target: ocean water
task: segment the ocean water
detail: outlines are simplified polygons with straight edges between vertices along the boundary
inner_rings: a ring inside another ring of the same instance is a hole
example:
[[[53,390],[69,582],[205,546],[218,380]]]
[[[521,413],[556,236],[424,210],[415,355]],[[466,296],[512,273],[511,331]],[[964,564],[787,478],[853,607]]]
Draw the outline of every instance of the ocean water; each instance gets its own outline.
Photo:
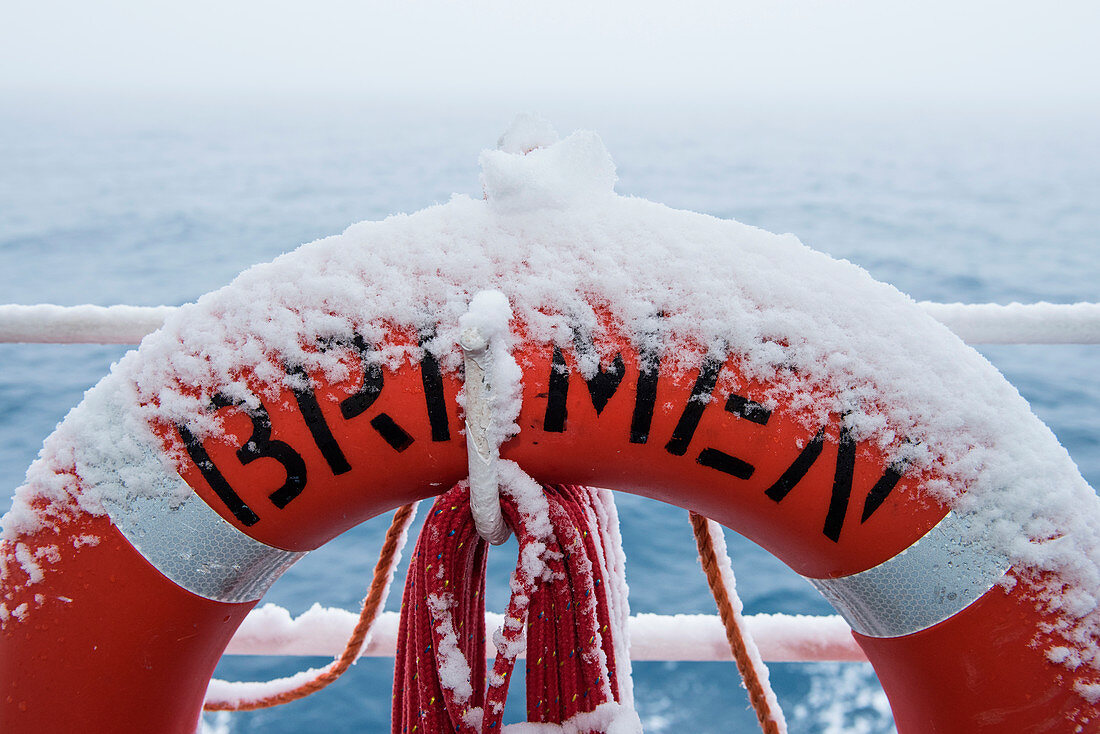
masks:
[[[477,151],[492,146],[510,118],[498,110],[456,108],[427,115],[413,107],[336,106],[299,109],[289,103],[115,106],[84,102],[70,107],[30,104],[0,111],[0,303],[180,304],[226,283],[242,269],[356,222],[446,201],[452,192],[478,194]],[[588,109],[557,105],[559,130],[589,127],[599,130],[618,165],[621,192],[797,235],[814,248],[854,262],[920,300],[979,302],[1100,301],[1100,127],[1095,120],[1049,111],[877,109],[814,114],[796,109],[779,112]],[[117,346],[0,344],[0,512],[51,429],[125,350]],[[1100,346],[1002,346],[982,349],[1055,431],[1094,488],[1100,482]],[[712,612],[713,604],[697,564],[685,511],[628,495],[619,496],[633,612]],[[634,665],[637,708],[650,732],[751,730],[756,725],[732,664],[665,662]],[[893,732],[888,706],[869,665],[777,664],[771,674],[794,733]],[[311,699],[276,710],[205,718],[209,729],[220,732],[382,731],[388,728],[392,661],[364,658],[344,679]],[[388,518],[376,518],[310,555],[274,586],[267,598],[299,614],[314,603],[355,609],[364,593]],[[729,539],[747,612],[831,613],[812,588],[765,552],[731,533]],[[229,657],[217,674],[230,679],[267,679],[325,663],[323,659]],[[504,546],[490,557],[489,605],[502,609],[515,547]],[[522,718],[522,686],[514,689],[506,722]]]

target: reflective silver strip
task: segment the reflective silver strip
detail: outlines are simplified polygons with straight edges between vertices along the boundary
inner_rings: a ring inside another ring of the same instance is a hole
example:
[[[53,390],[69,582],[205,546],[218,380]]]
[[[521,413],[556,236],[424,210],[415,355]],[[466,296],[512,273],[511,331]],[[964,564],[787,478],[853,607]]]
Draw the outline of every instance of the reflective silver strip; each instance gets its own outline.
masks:
[[[211,600],[234,603],[258,600],[282,573],[305,554],[272,547],[243,534],[205,503],[176,472],[167,467],[150,431],[127,412],[125,402],[105,384],[96,406],[95,422],[90,428],[111,436],[114,450],[108,454],[94,452],[88,447],[102,444],[101,438],[76,449],[85,454],[78,470],[85,489],[102,502],[112,522],[129,542],[163,575],[188,591]]]
[[[950,618],[981,597],[999,581],[1011,565],[1004,551],[996,547],[976,526],[973,516],[951,512],[936,526],[906,550],[877,566],[857,574],[831,579],[806,579],[818,589],[855,631],[866,636],[880,638],[897,637],[921,631]]]
[[[278,549],[250,538],[223,519],[199,497],[192,492],[182,502],[163,496],[130,497],[125,503],[104,501],[111,519],[130,543],[162,574],[186,590],[212,600],[234,603],[258,600],[281,574],[305,554]]]

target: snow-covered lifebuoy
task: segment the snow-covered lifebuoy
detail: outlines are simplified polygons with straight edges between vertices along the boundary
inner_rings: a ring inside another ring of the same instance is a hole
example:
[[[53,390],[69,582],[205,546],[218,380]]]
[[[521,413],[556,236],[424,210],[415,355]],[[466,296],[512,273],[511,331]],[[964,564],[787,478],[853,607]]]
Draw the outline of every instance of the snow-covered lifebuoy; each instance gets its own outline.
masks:
[[[448,488],[468,473],[461,407],[461,321],[473,292],[495,288],[515,312],[502,342],[493,396],[500,456],[541,482],[586,484],[639,493],[702,513],[756,541],[816,585],[849,622],[885,687],[902,733],[1096,731],[1098,714],[1096,497],[1056,441],[993,368],[905,298],[857,268],[808,250],[793,238],[613,195],[614,169],[597,137],[581,132],[551,146],[539,129],[518,132],[482,159],[485,199],[458,198],[408,217],[363,224],[242,274],[233,284],[182,310],[116,367],[50,437],[4,523],[0,609],[0,729],[7,732],[90,731],[193,732],[208,680],[233,631],[277,576],[300,555],[369,517]]]

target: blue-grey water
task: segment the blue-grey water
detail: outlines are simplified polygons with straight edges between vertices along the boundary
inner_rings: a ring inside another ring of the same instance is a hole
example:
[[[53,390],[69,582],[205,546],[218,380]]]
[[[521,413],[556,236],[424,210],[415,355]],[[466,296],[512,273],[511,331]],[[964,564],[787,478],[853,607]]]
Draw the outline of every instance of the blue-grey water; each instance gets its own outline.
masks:
[[[227,283],[239,270],[353,223],[444,201],[454,192],[478,194],[477,156],[509,123],[501,112],[452,109],[422,115],[416,108],[255,106],[96,105],[86,100],[72,105],[28,103],[0,110],[0,303],[180,304]],[[1100,301],[1100,127],[1095,120],[1047,111],[878,110],[814,115],[798,108],[779,112],[573,109],[565,106],[558,117],[559,129],[598,128],[618,165],[620,192],[795,234],[812,246],[856,263],[919,299],[969,302]],[[125,348],[81,345],[0,345],[0,512],[53,427]],[[1018,388],[1064,443],[1093,487],[1100,483],[1100,346],[1006,346],[982,350]],[[696,563],[685,511],[629,496],[619,498],[634,612],[711,612],[714,606]],[[755,724],[732,664],[636,663],[634,671],[638,707],[649,732],[752,730]],[[795,733],[893,732],[886,703],[868,665],[777,664],[771,674]],[[339,683],[306,701],[275,710],[206,719],[211,728],[228,732],[381,731],[388,727],[392,661],[365,658]],[[267,598],[299,614],[314,602],[353,609],[362,597],[387,520],[377,518],[314,553],[278,582]],[[729,538],[747,612],[825,613],[832,611],[806,583],[751,543]],[[255,679],[281,676],[325,660],[234,657],[222,662],[219,677]],[[490,606],[502,608],[511,559],[507,545],[490,564]],[[513,692],[508,721],[522,717],[522,687]]]

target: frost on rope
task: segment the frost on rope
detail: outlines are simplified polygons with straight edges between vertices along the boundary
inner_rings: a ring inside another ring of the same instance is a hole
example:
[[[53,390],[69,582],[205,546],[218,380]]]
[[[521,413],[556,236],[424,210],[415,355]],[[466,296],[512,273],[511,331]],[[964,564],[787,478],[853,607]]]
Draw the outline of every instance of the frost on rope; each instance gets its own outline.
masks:
[[[327,667],[321,668],[310,668],[286,677],[262,682],[228,681],[215,678],[210,681],[206,693],[206,701],[235,706],[247,702],[292,691],[313,680],[326,671]]]
[[[718,523],[708,519],[707,523],[714,549],[714,553],[723,585],[729,591],[729,599],[735,621],[739,628],[746,631],[743,641],[746,652],[756,673],[771,715],[771,720],[775,723],[779,734],[787,734],[787,724],[777,698],[771,685],[769,671],[762,658],[759,650],[747,627],[743,614],[743,605],[739,596],[736,592],[736,583],[722,528]],[[744,677],[741,684],[745,685]]]
[[[8,540],[57,524],[67,513],[104,511],[97,495],[109,486],[140,494],[150,464],[141,452],[150,421],[188,420],[200,435],[218,430],[203,410],[215,389],[255,405],[253,390],[265,384],[268,397],[288,382],[283,365],[299,365],[338,381],[353,367],[337,350],[316,350],[317,338],[362,336],[367,343],[384,345],[376,359],[397,368],[429,349],[448,372],[461,366],[460,319],[477,291],[496,290],[508,298],[515,328],[531,340],[571,347],[576,332],[591,336],[596,356],[609,350],[604,315],[613,314],[613,329],[661,356],[662,371],[688,371],[707,352],[733,355],[745,377],[772,386],[754,398],[773,408],[782,404],[813,425],[842,414],[857,440],[868,440],[929,478],[926,491],[980,517],[973,525],[1007,550],[1017,568],[1046,588],[1042,603],[1057,615],[1049,646],[1070,647],[1084,666],[1099,669],[1100,503],[1062,447],[997,370],[895,288],[875,281],[861,268],[808,249],[794,237],[614,194],[615,166],[595,133],[575,133],[554,144],[548,131],[524,132],[521,125],[498,150],[482,153],[482,191],[413,213],[361,224],[242,273],[233,283],[168,316],[165,326],[120,361],[48,440],[2,524]],[[383,343],[395,326],[412,334],[425,325],[434,325],[434,336],[421,348],[414,337]]]
[[[523,471],[515,462],[502,460],[498,464],[500,491],[511,498],[515,504],[523,523],[534,540],[524,545],[517,560],[516,569],[510,581],[510,592],[514,595],[526,588],[534,588],[539,580],[548,580],[551,573],[546,563],[547,543],[553,536],[553,528],[550,521],[550,508],[541,486]],[[499,655],[509,658],[517,658],[525,647],[525,639],[521,636],[509,641],[504,638],[500,627],[492,636]],[[525,609],[530,599],[516,598]]]
[[[605,731],[611,734],[633,734],[641,732],[641,723],[634,706],[629,650],[629,611],[625,578],[625,556],[622,550],[617,513],[609,492],[600,489],[596,497],[597,505],[585,511],[593,521],[599,512],[602,530],[600,542],[595,544],[597,555],[595,562],[603,565],[610,624],[615,628],[611,631],[617,668],[618,702],[612,701],[613,695],[607,678],[602,676],[600,682],[608,702],[587,713],[580,713],[560,724],[519,725],[503,728],[516,734],[527,732],[566,732]],[[514,461],[500,461],[501,491],[514,501],[522,522],[534,540],[523,546],[510,586],[513,594],[536,585],[536,581],[549,580],[550,570],[546,563],[547,541],[552,537],[551,508],[541,486],[524,472]],[[506,642],[500,630],[493,636],[498,654],[517,658],[526,644],[522,636]],[[602,646],[600,630],[596,630],[592,646],[599,668],[606,671],[609,665]],[[578,545],[562,549],[568,553],[591,564],[577,535],[572,541]],[[576,602],[588,606],[587,614],[594,619],[596,614],[596,599],[591,597]],[[506,618],[505,625],[516,620]]]
[[[610,619],[615,626],[616,632],[612,637],[617,675],[618,699],[621,706],[628,709],[633,708],[634,704],[631,651],[630,611],[628,598],[629,594],[625,571],[626,559],[623,547],[617,511],[611,491],[602,489],[596,491],[597,504],[590,510],[597,515],[595,524],[590,521],[590,525],[601,529],[601,542],[595,545],[599,562],[607,572],[603,575],[606,581],[605,589]]]
[[[454,605],[453,595],[444,596],[432,594],[427,597],[426,602],[433,618],[439,620],[437,630],[441,636],[436,652],[440,686],[453,692],[456,702],[461,706],[467,703],[473,695],[471,669],[459,646],[459,641],[451,610]]]

